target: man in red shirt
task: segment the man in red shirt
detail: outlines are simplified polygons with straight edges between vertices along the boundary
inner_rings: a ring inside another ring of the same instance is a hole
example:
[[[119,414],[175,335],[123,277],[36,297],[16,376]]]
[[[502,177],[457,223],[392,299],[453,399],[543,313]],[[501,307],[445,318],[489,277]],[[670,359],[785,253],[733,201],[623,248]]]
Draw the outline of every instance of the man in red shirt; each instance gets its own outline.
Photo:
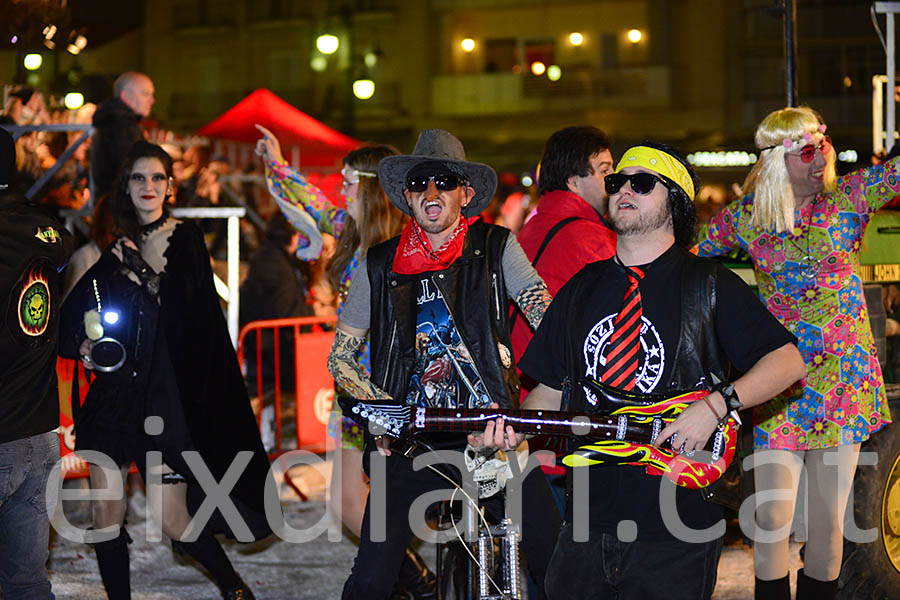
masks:
[[[613,172],[613,160],[609,150],[611,138],[602,131],[592,126],[573,126],[557,131],[548,140],[541,160],[538,185],[541,196],[535,215],[526,223],[517,236],[519,243],[554,297],[567,281],[587,264],[612,257],[616,248],[616,236],[605,219],[607,211],[607,195],[604,184],[604,177]],[[522,356],[533,334],[524,318],[516,318],[512,332],[513,353],[516,358]],[[523,398],[529,384],[523,380]]]

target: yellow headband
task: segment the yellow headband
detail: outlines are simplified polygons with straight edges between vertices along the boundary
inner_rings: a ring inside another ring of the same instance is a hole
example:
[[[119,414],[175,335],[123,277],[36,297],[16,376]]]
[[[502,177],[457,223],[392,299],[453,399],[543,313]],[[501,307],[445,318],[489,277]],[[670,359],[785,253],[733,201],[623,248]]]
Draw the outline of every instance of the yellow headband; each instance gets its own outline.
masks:
[[[695,192],[693,182],[688,171],[680,161],[665,152],[645,146],[636,146],[627,150],[623,155],[615,170],[616,173],[627,167],[642,167],[663,175],[681,187],[691,201],[693,201]]]

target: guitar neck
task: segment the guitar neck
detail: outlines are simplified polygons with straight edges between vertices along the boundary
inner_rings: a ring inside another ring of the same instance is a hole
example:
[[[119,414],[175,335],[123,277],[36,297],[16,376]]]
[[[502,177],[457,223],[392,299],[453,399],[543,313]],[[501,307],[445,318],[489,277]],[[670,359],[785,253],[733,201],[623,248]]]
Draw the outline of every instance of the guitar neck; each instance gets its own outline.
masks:
[[[541,410],[462,409],[423,408],[413,407],[409,429],[411,433],[422,432],[467,432],[483,430],[487,422],[501,417],[519,433],[585,437],[593,439],[615,439],[624,432],[624,439],[637,443],[651,443],[653,433],[651,425],[636,424],[630,421],[620,423],[618,416],[588,415],[578,413]]]

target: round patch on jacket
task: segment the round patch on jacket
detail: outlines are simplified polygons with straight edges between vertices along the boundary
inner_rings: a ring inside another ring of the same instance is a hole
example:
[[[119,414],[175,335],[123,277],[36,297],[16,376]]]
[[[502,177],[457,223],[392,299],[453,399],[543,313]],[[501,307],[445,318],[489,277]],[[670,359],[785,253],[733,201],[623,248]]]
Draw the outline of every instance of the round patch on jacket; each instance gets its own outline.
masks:
[[[503,367],[509,369],[512,365],[512,355],[510,350],[503,344],[498,342],[498,350],[501,361]]]
[[[53,270],[48,261],[39,258],[27,267],[11,290],[7,313],[7,325],[13,335],[20,343],[31,346],[37,343],[47,330],[51,319],[51,294],[49,277]]]

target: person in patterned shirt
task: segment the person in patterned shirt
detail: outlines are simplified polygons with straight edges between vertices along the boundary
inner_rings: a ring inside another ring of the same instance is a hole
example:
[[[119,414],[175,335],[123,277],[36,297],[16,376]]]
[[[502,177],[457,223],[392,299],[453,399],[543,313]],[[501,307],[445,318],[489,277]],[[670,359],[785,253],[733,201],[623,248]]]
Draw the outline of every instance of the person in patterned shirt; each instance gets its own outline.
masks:
[[[754,448],[759,451],[768,449],[780,451],[775,461],[754,468],[756,490],[790,489],[790,498],[764,502],[757,507],[757,522],[766,531],[790,531],[801,470],[806,469],[808,484],[808,540],[803,568],[798,575],[798,597],[834,598],[842,557],[843,517],[862,442],[891,421],[881,371],[870,326],[859,268],[859,253],[863,234],[872,214],[900,192],[896,159],[837,178],[835,174],[835,154],[821,117],[809,107],[784,108],[768,115],[757,128],[755,140],[761,156],[744,183],[744,196],[729,205],[698,232],[700,256],[720,255],[740,247],[751,255],[762,302],[797,338],[809,372],[804,382],[754,410]],[[772,543],[755,543],[756,598],[789,598],[788,535]]]

